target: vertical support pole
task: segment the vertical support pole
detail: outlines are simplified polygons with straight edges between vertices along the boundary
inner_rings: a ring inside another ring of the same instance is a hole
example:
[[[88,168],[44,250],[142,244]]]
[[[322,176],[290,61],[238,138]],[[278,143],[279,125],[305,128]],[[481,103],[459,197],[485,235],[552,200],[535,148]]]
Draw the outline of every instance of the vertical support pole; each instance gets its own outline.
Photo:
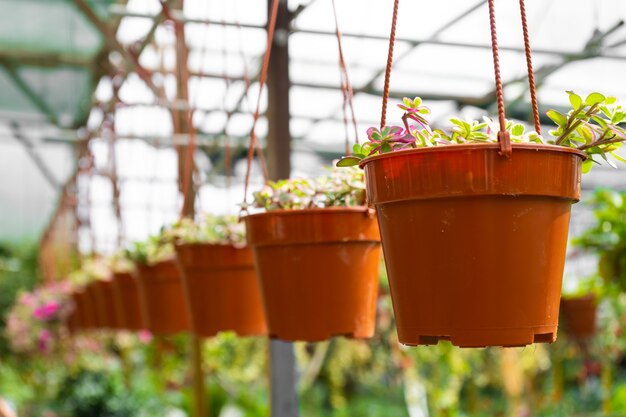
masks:
[[[267,155],[269,177],[274,180],[288,178],[291,166],[290,162],[291,140],[289,123],[290,119],[289,106],[289,58],[288,45],[289,23],[290,18],[287,0],[280,0],[274,39],[268,71],[268,105],[267,114],[268,122]],[[284,342],[277,340],[270,340],[270,355],[271,417],[298,417],[298,403],[296,391],[297,381],[293,343]],[[271,0],[268,0],[268,11],[271,6]]]
[[[290,81],[289,76],[289,59],[288,40],[290,19],[287,0],[280,0],[274,38],[268,70],[267,82],[268,98],[267,116],[268,122],[267,155],[269,177],[273,180],[289,178],[291,165],[290,163],[291,141],[289,123],[290,119],[289,98]],[[268,12],[271,6],[271,0],[268,0]]]
[[[204,417],[208,416],[208,410],[206,406],[206,393],[205,391],[202,352],[202,338],[190,333],[191,350],[193,369],[193,396],[194,408],[193,415],[197,417]]]

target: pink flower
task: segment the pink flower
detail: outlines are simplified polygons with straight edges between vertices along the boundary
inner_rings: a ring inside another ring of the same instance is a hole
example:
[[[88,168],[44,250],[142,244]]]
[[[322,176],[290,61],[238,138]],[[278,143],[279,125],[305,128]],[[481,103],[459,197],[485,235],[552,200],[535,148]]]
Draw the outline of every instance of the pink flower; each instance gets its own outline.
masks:
[[[47,304],[34,310],[34,316],[38,319],[42,321],[46,321],[51,319],[55,315],[59,309],[59,304],[55,302],[51,302]]]
[[[139,331],[138,335],[140,342],[144,343],[145,344],[149,343],[152,339],[152,335],[149,331],[145,330],[140,330],[142,331]]]

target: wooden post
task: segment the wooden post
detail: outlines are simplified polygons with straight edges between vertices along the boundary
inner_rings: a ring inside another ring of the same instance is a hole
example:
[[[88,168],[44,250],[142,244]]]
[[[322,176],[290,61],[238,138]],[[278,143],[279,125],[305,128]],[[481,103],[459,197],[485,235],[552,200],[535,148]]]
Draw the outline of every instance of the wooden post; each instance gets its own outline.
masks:
[[[267,152],[268,170],[269,177],[274,180],[288,178],[290,174],[290,160],[291,140],[289,124],[289,60],[288,45],[289,23],[290,19],[287,0],[280,0],[274,39],[268,71],[268,108],[267,112],[268,124]],[[298,417],[298,404],[296,390],[297,382],[293,344],[276,340],[270,340],[270,351],[271,417]],[[270,9],[272,0],[268,0],[268,12]]]

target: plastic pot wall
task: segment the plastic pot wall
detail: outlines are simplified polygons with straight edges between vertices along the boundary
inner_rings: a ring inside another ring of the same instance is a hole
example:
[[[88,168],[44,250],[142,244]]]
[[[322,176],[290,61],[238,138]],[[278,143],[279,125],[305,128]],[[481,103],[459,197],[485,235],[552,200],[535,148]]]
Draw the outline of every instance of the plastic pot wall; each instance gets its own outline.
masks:
[[[592,337],[596,332],[597,300],[593,294],[579,297],[563,297],[561,300],[561,316],[563,319],[562,327],[570,338],[577,340],[583,340]]]
[[[180,272],[174,259],[150,265],[137,264],[137,273],[142,312],[147,329],[157,335],[170,335],[190,330],[187,308],[184,296]]]
[[[127,272],[114,273],[112,281],[113,283],[113,291],[115,306],[120,322],[120,328],[132,331],[138,331],[146,328],[144,321],[139,293],[139,285],[136,278],[130,273]]]
[[[320,341],[339,335],[357,338],[369,338],[374,333],[380,252],[379,234],[375,215],[364,208],[327,208],[329,209],[283,210],[246,216],[247,240],[253,250],[270,336],[287,341]]]
[[[204,244],[192,244],[176,246],[177,259],[183,273],[183,284],[190,313],[191,329],[197,336],[210,337],[224,331],[232,331],[241,336],[254,336],[265,335],[267,332],[259,286],[254,267],[252,251],[248,247],[238,248],[228,245]]]

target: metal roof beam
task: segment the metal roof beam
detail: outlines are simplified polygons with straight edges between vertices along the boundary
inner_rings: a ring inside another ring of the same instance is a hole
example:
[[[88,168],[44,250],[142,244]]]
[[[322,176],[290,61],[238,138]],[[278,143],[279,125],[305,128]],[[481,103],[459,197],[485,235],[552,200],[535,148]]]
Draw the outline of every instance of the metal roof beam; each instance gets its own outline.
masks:
[[[102,35],[110,48],[117,51],[123,55],[132,68],[146,84],[154,94],[157,100],[162,97],[161,90],[156,86],[152,80],[150,72],[144,68],[139,62],[138,55],[130,51],[121,44],[117,39],[114,31],[104,22],[97,16],[93,10],[85,0],[74,0],[74,3],[78,9],[95,27]]]
[[[58,119],[52,108],[45,102],[37,92],[33,90],[29,84],[20,76],[12,62],[4,60],[0,60],[0,66],[4,67],[7,74],[18,88],[40,112],[46,116],[47,120],[54,124],[57,124]]]

